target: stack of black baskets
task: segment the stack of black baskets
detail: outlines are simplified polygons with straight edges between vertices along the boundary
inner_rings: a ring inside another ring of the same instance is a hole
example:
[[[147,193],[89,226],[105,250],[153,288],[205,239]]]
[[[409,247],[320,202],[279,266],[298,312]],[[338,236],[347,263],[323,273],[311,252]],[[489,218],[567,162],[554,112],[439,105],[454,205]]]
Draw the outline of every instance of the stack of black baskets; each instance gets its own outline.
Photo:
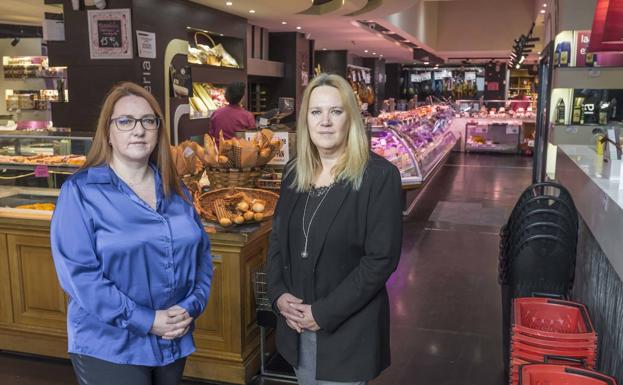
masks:
[[[513,298],[537,296],[549,296],[566,299],[573,285],[578,231],[578,218],[576,208],[569,192],[562,185],[552,182],[545,182],[532,185],[523,192],[513,210],[506,225],[502,227],[500,234],[499,279],[502,288],[503,336],[504,361],[507,375],[509,358],[511,305]]]

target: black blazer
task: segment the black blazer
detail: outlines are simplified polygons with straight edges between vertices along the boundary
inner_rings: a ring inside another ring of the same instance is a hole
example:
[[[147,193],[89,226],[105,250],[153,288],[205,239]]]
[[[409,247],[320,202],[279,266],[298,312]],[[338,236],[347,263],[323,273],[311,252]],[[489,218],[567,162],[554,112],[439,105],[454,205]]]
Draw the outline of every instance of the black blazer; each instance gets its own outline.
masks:
[[[402,203],[401,180],[398,169],[384,158],[372,153],[358,192],[345,183],[337,183],[314,220],[314,227],[321,230],[309,252],[315,267],[313,281],[315,299],[312,305],[312,312],[320,329],[317,333],[317,380],[345,382],[366,381],[374,378],[390,364],[389,302],[385,284],[399,262],[402,238]],[[268,256],[268,296],[273,304],[282,294],[291,292],[292,284],[288,239],[290,216],[295,203],[304,196],[289,187],[294,177],[294,171],[282,180],[281,194],[274,216]],[[292,366],[298,367],[298,333],[287,326],[284,316],[277,315],[277,349]]]

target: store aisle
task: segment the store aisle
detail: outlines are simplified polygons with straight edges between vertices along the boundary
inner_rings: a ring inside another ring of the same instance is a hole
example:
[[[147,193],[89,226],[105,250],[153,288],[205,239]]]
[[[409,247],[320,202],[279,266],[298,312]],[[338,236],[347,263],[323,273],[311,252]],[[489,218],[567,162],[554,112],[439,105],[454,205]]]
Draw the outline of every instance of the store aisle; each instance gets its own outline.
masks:
[[[453,385],[463,384],[498,385],[503,383],[502,375],[500,311],[499,287],[497,281],[498,232],[523,189],[529,185],[531,177],[531,158],[456,153],[452,156],[427,189],[422,193],[413,215],[406,224],[401,262],[389,285],[392,310],[392,366],[371,385],[400,385],[404,384],[425,385]]]

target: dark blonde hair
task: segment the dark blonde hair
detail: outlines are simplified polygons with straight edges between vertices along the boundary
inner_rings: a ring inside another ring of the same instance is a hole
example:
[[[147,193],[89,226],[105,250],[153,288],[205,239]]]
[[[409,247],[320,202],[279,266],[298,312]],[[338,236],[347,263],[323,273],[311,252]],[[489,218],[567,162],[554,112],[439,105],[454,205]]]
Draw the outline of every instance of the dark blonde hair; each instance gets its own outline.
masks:
[[[327,86],[336,88],[340,94],[344,109],[350,124],[346,139],[346,144],[344,153],[331,171],[337,181],[346,181],[357,191],[361,185],[363,176],[369,157],[369,147],[364,125],[356,98],[351,87],[347,81],[339,75],[322,73],[314,78],[305,89],[303,96],[297,124],[297,154],[295,166],[296,176],[291,186],[298,191],[305,191],[311,186],[315,178],[321,171],[322,165],[318,149],[313,143],[309,132],[308,121],[309,103],[311,94],[316,87]]]
[[[128,96],[135,96],[143,98],[150,106],[161,122],[158,132],[157,144],[150,156],[150,161],[155,163],[160,172],[165,196],[169,197],[173,192],[184,198],[179,179],[171,155],[169,138],[167,132],[167,126],[161,109],[154,96],[142,87],[132,82],[122,82],[113,86],[104,100],[98,120],[96,132],[94,136],[92,145],[86,157],[86,161],[81,169],[109,164],[112,159],[112,148],[109,142],[111,119],[115,105],[122,98]]]

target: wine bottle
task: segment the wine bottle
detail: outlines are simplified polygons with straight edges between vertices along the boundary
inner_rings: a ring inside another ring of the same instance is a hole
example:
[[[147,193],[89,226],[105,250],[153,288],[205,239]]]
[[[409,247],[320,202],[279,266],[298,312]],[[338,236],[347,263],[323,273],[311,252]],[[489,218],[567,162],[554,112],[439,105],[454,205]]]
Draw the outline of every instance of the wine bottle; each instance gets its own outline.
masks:
[[[560,66],[560,47],[561,49],[560,43],[556,45],[556,46],[554,54],[554,62],[553,64],[555,67]]]
[[[561,44],[560,59],[560,67],[568,67],[570,63],[571,51],[571,43],[569,42],[562,42]]]
[[[565,105],[564,101],[561,97],[558,102],[556,107],[557,113],[557,118],[556,122],[559,124],[564,125],[565,123],[565,115],[566,117]]]
[[[606,125],[608,121],[608,116],[609,104],[610,103],[605,100],[603,100],[599,103],[599,107],[598,120],[599,125]]]
[[[581,124],[582,119],[583,115],[582,109],[583,101],[584,97],[579,96],[574,99],[574,101],[572,113],[572,124]]]

